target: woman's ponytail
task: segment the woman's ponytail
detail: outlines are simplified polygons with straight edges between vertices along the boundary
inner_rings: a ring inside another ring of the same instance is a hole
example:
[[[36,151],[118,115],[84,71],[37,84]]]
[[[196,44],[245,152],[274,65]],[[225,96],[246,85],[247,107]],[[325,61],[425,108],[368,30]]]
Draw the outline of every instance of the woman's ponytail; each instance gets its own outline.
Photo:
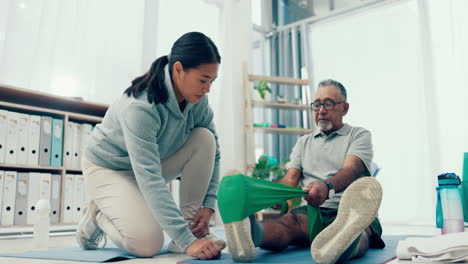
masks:
[[[132,85],[123,92],[129,96],[138,97],[145,88],[148,88],[148,101],[155,104],[164,103],[168,102],[168,94],[167,89],[164,82],[165,80],[165,75],[164,68],[168,63],[168,56],[162,56],[153,62],[149,71],[145,74],[141,76],[136,78],[132,81]]]

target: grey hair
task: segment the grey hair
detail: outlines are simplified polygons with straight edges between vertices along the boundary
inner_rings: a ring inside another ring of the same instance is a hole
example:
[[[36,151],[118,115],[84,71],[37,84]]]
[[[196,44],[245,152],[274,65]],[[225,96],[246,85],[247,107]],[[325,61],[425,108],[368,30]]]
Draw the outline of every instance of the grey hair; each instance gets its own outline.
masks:
[[[339,82],[335,80],[331,79],[321,81],[318,85],[318,88],[326,86],[335,86],[339,91],[342,96],[344,101],[346,102],[347,100],[347,92],[344,86]]]

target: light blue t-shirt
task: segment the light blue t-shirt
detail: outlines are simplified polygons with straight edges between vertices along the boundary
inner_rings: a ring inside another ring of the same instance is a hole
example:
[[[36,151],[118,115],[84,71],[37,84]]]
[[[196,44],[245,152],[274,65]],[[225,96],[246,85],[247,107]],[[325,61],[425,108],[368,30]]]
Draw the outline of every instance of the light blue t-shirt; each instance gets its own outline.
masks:
[[[219,164],[220,156],[218,140],[213,121],[213,113],[208,103],[207,95],[203,97],[198,103],[194,105],[187,102],[185,109],[181,112],[174,93],[167,64],[165,70],[165,83],[169,97],[168,102],[164,104],[148,103],[146,90],[137,98],[123,94],[119,100],[110,106],[103,119],[102,123],[97,125],[93,131],[85,151],[85,155],[88,160],[100,166],[115,170],[133,170],[138,185],[154,217],[173,240],[184,249],[190,245],[195,239],[174,200],[162,176],[161,160],[177,152],[187,140],[192,130],[197,127],[204,127],[212,132],[216,140],[216,154],[213,174],[203,203],[203,207],[214,209],[217,196],[219,177]],[[135,224],[138,225],[137,217]]]

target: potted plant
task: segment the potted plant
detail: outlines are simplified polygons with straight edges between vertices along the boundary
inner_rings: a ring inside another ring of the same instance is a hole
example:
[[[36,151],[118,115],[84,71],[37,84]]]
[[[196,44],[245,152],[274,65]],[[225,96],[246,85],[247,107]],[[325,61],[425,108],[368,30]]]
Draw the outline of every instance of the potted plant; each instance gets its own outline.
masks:
[[[258,91],[259,95],[260,95],[261,99],[265,100],[265,98],[267,94],[272,92],[269,86],[265,80],[260,80],[257,85],[254,86],[254,90]]]
[[[254,167],[252,174],[253,177],[265,180],[277,181],[279,177],[280,178],[284,176],[284,171],[282,171],[280,167],[276,158],[268,155],[261,155],[258,160]]]

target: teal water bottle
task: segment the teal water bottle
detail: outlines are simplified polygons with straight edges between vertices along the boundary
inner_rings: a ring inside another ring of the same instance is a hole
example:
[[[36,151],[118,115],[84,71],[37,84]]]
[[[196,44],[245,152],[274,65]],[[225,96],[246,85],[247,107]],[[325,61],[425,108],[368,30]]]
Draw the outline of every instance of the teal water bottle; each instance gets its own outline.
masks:
[[[442,228],[441,234],[464,232],[464,221],[462,197],[461,189],[459,188],[461,181],[457,175],[453,173],[446,173],[438,176],[438,187],[436,187],[437,193],[436,222],[437,228]]]
[[[463,173],[462,178],[463,176],[462,185],[462,190],[463,196],[464,212],[465,222],[468,222],[468,152],[465,152],[464,154],[463,169]]]

